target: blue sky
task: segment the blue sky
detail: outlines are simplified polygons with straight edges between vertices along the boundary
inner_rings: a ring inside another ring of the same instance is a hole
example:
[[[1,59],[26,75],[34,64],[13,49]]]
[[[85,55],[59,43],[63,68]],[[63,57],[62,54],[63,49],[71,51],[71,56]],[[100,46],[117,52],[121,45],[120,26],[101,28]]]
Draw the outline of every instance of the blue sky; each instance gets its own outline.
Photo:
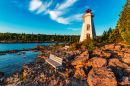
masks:
[[[122,7],[126,2],[126,0],[0,0],[0,32],[20,33],[31,33],[38,34],[38,33],[42,34],[46,34],[73,35],[79,35],[82,33],[81,32],[83,21],[82,17],[85,12],[87,9],[89,7],[95,15],[94,20],[96,30],[96,34],[101,36],[104,30],[108,30],[111,27],[113,29],[115,28],[117,21],[119,17],[118,14],[120,14],[120,11],[122,11]]]

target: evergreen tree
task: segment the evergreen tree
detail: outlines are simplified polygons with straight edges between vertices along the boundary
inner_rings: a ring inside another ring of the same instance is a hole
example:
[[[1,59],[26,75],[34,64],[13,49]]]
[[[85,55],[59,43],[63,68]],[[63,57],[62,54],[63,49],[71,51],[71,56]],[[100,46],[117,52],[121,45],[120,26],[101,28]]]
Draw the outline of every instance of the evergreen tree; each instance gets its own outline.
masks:
[[[120,13],[119,17],[120,17],[117,24],[117,28],[119,29],[119,34],[120,32],[121,36],[123,39],[125,43],[130,44],[130,0],[127,0],[126,4],[124,5],[123,9]]]

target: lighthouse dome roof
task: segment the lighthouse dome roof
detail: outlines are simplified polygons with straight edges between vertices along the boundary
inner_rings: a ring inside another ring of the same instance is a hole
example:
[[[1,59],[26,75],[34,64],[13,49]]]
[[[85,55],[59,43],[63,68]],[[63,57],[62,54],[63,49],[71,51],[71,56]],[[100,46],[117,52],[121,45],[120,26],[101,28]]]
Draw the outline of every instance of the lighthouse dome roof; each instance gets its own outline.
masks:
[[[91,13],[91,11],[88,6],[88,9],[84,12],[89,13]]]

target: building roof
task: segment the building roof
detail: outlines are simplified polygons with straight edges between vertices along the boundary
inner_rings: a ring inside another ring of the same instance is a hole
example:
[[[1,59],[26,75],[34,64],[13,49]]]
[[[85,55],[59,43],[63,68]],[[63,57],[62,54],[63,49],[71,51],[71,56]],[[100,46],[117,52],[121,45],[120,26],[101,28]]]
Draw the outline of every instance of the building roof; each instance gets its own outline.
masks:
[[[88,6],[88,9],[84,12],[89,13],[91,13],[91,11]]]

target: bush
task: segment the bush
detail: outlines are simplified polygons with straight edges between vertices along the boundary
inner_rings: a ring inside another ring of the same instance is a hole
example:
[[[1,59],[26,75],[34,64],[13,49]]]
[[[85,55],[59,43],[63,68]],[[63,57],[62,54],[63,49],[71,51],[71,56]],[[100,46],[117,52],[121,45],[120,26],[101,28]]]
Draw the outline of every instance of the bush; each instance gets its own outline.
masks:
[[[23,72],[20,76],[20,79],[18,80],[22,80],[20,81],[25,80],[25,75],[24,77]]]
[[[72,47],[68,50],[73,50],[80,49],[81,48],[81,44],[77,43],[74,43],[70,46]]]
[[[105,40],[101,43],[106,44],[108,44],[108,42],[109,41]]]
[[[59,44],[57,40],[55,43],[55,46],[58,46]]]
[[[97,41],[94,41],[97,39],[92,39],[89,37],[87,37],[87,39],[80,43],[79,42],[75,43],[74,42],[71,46],[71,49],[70,50],[83,49],[88,49],[92,50],[95,49],[96,44],[97,46]]]
[[[125,48],[130,48],[130,46],[127,46],[126,44]]]

